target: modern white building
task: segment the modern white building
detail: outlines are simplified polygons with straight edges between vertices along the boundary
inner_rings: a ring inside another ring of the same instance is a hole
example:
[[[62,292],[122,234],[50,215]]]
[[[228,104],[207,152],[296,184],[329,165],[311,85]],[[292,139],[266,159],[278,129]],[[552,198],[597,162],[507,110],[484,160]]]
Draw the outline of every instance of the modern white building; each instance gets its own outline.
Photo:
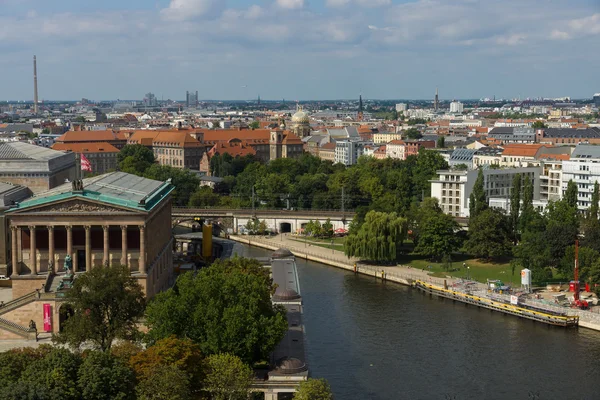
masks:
[[[578,190],[578,206],[579,210],[585,210],[589,208],[594,187],[595,182],[600,180],[600,146],[583,144],[579,144],[575,149],[571,155],[570,160],[563,161],[562,166],[562,194],[564,195],[569,181],[572,180],[577,184]]]
[[[405,103],[398,103],[400,104],[396,104],[395,108],[397,112],[404,112],[408,109],[408,105]]]
[[[444,213],[458,217],[469,217],[469,198],[478,175],[478,170],[468,171],[454,171],[442,170],[437,172],[438,178],[431,181],[431,196],[437,198]],[[531,167],[529,168],[491,169],[486,169],[483,171],[484,177],[484,187],[490,205],[497,204],[492,200],[497,199],[502,199],[508,202],[510,198],[514,176],[520,173],[522,177],[529,176],[532,181],[534,190],[534,200],[540,200],[540,177],[541,167]]]
[[[393,140],[388,142],[386,146],[386,156],[390,158],[404,160],[406,159],[405,154],[405,142],[401,140]]]
[[[562,199],[562,179],[563,175],[562,170],[562,160],[545,159],[541,161],[542,170],[540,177],[540,199],[542,202],[555,201]]]
[[[461,102],[457,101],[452,101],[450,104],[450,113],[462,113],[464,108],[463,104]]]
[[[346,140],[342,140],[340,141],[336,141],[335,155],[334,162],[343,164],[347,166],[355,164],[363,152],[363,145],[358,142]]]

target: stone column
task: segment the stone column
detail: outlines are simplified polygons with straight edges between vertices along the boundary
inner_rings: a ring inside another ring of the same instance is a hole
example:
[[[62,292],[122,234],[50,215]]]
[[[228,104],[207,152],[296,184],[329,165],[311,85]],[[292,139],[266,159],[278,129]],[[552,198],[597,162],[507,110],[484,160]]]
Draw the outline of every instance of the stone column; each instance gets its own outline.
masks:
[[[103,230],[103,260],[102,262],[105,267],[109,261],[109,227],[108,225],[104,225],[102,226]]]
[[[87,225],[85,227],[84,225],[85,233],[85,248],[86,256],[85,254],[86,266],[86,272],[89,272],[91,269],[91,259],[92,261],[91,252],[92,252],[91,245],[91,226]]]
[[[20,273],[19,263],[18,256],[18,240],[17,236],[20,231],[18,230],[16,226],[11,226],[11,237],[12,247],[11,252],[12,262],[12,276],[18,276]]]
[[[120,262],[123,266],[124,265],[128,266],[127,261],[127,245],[128,247],[127,240],[127,225],[123,225],[121,226],[122,236],[122,253]]]
[[[37,261],[36,252],[37,252],[36,241],[36,237],[35,235],[36,231],[36,227],[34,226],[29,226],[30,234],[30,257],[29,255],[30,263],[30,268],[33,275],[38,275]]]
[[[272,391],[267,391],[265,392],[264,393],[265,397],[264,395],[265,400],[277,400],[278,396],[278,394]]]
[[[67,234],[67,245],[66,243],[67,248],[66,251],[67,255],[71,256],[72,260],[72,264],[73,268],[72,272],[74,273],[77,265],[75,259],[76,258],[74,254],[73,253],[73,243],[72,230],[72,226],[70,225],[65,226],[65,227]],[[58,267],[57,265],[57,269],[58,271]]]
[[[17,226],[17,251],[18,257],[17,261],[19,262],[19,266],[20,268],[22,264],[23,259],[22,252],[22,228],[19,226]],[[21,272],[21,268],[19,270],[19,272]]]
[[[49,225],[48,227],[47,225],[48,233],[48,240],[49,245],[48,256],[48,260],[49,266],[52,265],[52,269],[47,270],[49,274],[53,274],[57,271],[57,267],[54,264],[55,260],[54,253],[55,255],[54,240],[54,227]]]
[[[139,264],[139,272],[143,274],[147,273],[146,272],[146,252],[145,239],[146,241],[145,234],[145,225],[141,225],[139,226],[140,234],[140,253],[138,262]]]

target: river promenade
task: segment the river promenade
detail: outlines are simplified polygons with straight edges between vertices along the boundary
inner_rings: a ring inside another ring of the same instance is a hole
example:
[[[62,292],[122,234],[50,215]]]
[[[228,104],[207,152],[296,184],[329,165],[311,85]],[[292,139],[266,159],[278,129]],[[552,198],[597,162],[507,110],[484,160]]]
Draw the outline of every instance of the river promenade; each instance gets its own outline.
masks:
[[[290,250],[296,257],[309,260],[381,279],[405,285],[412,286],[412,281],[421,280],[438,286],[457,286],[462,280],[451,277],[443,278],[431,277],[427,271],[406,266],[400,266],[368,265],[355,258],[348,258],[343,252],[313,245],[307,242],[303,243],[284,234],[270,237],[232,235],[230,239],[238,242],[271,250],[275,250],[282,247]],[[571,315],[579,315],[579,326],[593,330],[600,331],[600,314],[589,311],[553,306],[533,299],[529,299],[521,303],[556,312],[563,313],[567,312]],[[482,283],[472,283],[470,289],[484,296],[488,288]],[[497,298],[502,297],[510,298],[506,296],[493,295]]]

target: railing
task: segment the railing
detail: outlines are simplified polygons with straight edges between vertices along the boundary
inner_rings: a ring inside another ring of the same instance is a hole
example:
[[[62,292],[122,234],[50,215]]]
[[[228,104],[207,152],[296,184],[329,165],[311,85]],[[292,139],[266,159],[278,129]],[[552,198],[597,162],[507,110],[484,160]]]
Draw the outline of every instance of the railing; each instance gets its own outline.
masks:
[[[34,291],[11,301],[3,304],[0,308],[0,315],[6,314],[8,312],[18,308],[24,305],[32,302],[38,299],[39,295],[39,291]]]
[[[317,259],[334,262],[340,264],[345,264],[345,269],[350,270],[354,270],[354,264],[356,264],[356,272],[359,273],[372,276],[386,280],[401,281],[405,281],[410,282],[416,280],[425,279],[429,282],[443,285],[445,281],[448,283],[449,279],[431,277],[424,274],[412,273],[391,270],[394,266],[387,267],[377,266],[373,266],[362,263],[357,259],[349,258],[343,255],[330,255],[314,252],[306,248],[288,244],[290,242],[279,242],[275,240],[264,239],[256,236],[247,236],[243,239],[248,241],[248,244],[256,243],[260,243],[275,247],[284,247],[292,252],[296,257],[303,258],[307,255]],[[410,267],[403,266],[405,269]]]
[[[207,208],[183,207],[172,207],[172,214],[200,214],[223,215],[239,213],[249,214],[251,213],[264,215],[285,215],[289,216],[294,214],[298,215],[317,216],[330,216],[334,215],[339,216],[354,216],[354,211],[349,210],[345,211],[337,210],[305,210],[265,209],[255,208],[257,209],[247,208],[229,209]]]
[[[28,328],[2,318],[0,318],[0,328],[1,328],[27,339],[37,340],[37,330],[35,329]]]

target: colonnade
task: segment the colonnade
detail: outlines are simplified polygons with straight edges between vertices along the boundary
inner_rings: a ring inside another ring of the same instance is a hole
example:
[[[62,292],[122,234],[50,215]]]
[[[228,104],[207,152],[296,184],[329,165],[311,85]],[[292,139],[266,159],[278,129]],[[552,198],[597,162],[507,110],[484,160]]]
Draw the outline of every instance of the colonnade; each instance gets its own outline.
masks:
[[[49,225],[44,228],[34,225],[27,225],[30,233],[30,250],[29,254],[31,274],[36,275],[41,271],[37,261],[37,255],[38,251],[36,241],[36,231],[39,229],[47,229],[48,233],[48,258],[51,263],[53,270],[48,272],[56,273],[58,269],[54,264],[55,260],[55,253],[54,232],[55,228],[62,225]],[[21,275],[19,256],[20,251],[19,246],[19,238],[21,238],[23,226],[17,225],[11,225],[13,275]],[[146,274],[146,225],[137,225],[140,233],[139,254],[138,264],[139,264],[139,273]],[[92,266],[92,252],[91,233],[92,225],[82,225],[85,231],[85,268],[86,272],[91,270]],[[120,225],[122,241],[121,242],[121,255],[120,262],[123,266],[128,264],[127,255],[128,250],[127,235],[128,225]],[[110,261],[109,254],[109,230],[112,225],[101,225],[103,232],[103,257],[102,261],[103,265],[107,265]],[[67,233],[67,246],[66,253],[70,255],[74,258],[73,243],[73,229],[74,225],[64,225]]]

